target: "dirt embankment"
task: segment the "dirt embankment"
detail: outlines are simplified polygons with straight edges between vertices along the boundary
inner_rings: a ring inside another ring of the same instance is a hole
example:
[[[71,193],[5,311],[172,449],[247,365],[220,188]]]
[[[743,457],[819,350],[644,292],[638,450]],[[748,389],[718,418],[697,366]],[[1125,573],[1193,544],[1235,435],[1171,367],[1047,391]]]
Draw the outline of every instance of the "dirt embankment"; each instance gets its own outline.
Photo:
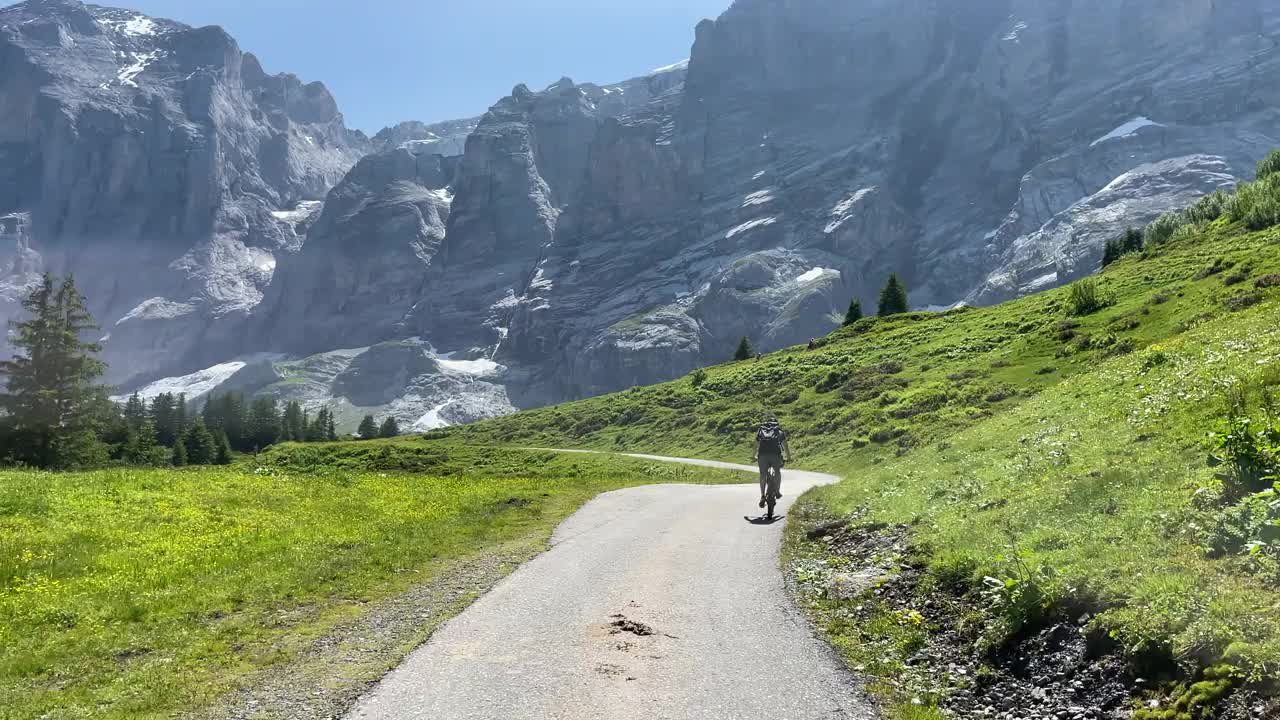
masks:
[[[799,514],[791,518],[796,523],[788,549],[788,583],[797,601],[842,652],[852,670],[864,676],[890,708],[888,717],[896,717],[892,707],[931,708],[940,715],[918,714],[910,717],[942,717],[966,720],[1129,720],[1136,716],[1156,720],[1274,720],[1280,717],[1280,700],[1238,683],[1217,683],[1213,677],[1184,677],[1175,663],[1157,658],[1129,658],[1089,622],[1098,608],[1057,608],[994,650],[979,649],[987,598],[974,587],[940,588],[927,577],[910,547],[910,528],[899,526],[866,525]]]

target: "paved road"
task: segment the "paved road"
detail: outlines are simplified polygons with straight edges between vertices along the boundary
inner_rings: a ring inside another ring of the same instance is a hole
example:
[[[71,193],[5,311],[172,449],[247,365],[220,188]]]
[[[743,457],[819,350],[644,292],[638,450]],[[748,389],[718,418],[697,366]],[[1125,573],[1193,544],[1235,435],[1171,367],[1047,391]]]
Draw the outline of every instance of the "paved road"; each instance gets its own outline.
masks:
[[[757,516],[758,486],[700,486],[662,485],[612,492],[596,498],[556,529],[550,550],[523,566],[443,628],[383,680],[347,717],[356,720],[482,720],[657,720],[797,720],[874,717],[832,652],[817,639],[785,594],[777,557],[783,523],[751,524],[743,515]],[[805,489],[837,480],[831,476],[787,470],[780,513]],[[691,462],[700,465],[741,468],[720,463]]]

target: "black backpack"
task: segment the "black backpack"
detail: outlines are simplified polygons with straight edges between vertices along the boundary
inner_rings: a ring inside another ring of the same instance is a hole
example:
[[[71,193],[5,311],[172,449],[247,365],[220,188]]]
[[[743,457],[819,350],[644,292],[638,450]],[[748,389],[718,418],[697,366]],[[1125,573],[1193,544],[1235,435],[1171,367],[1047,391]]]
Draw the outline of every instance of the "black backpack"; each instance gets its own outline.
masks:
[[[762,426],[758,432],[757,436],[760,454],[781,455],[783,451],[783,443],[785,439],[785,434],[779,425],[773,423],[769,423]]]

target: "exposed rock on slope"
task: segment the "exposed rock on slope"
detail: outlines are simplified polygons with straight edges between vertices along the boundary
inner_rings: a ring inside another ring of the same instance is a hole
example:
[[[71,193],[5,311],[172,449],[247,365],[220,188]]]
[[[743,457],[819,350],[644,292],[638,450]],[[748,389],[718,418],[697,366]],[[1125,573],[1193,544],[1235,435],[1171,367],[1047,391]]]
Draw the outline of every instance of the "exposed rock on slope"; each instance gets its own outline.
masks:
[[[370,146],[364,135],[346,130],[334,99],[320,83],[304,84],[292,75],[270,76],[219,27],[199,28],[68,0],[32,0],[0,11],[0,213],[28,213],[27,249],[39,258],[33,268],[76,273],[109,335],[106,354],[116,381],[216,361],[219,347],[260,300],[280,255],[297,247],[294,230],[271,213],[290,210],[300,201],[319,200]],[[5,282],[21,282],[21,273]]]
[[[726,357],[741,334],[767,350],[827,332],[854,296],[869,306],[890,271],[905,278],[917,306],[996,302],[1095,271],[1106,239],[1200,194],[1250,176],[1254,161],[1280,142],[1280,7],[1265,0],[1141,0],[1123,3],[1064,3],[1047,0],[930,1],[738,0],[717,20],[699,24],[690,60],[614,86],[559,82],[537,93],[521,85],[480,119],[390,127],[371,142],[346,130],[328,93],[287,76],[269,78],[223,34],[62,1],[28,3],[0,12],[0,213],[30,213],[4,287],[18,287],[33,269],[99,267],[88,289],[111,328],[110,357],[121,377],[186,373],[256,352],[297,358],[418,338],[443,352],[507,368],[484,381],[509,392],[487,407],[531,406],[661,380]],[[395,390],[408,396],[448,375],[447,368],[408,363],[423,373]],[[400,419],[421,422],[416,404]]]

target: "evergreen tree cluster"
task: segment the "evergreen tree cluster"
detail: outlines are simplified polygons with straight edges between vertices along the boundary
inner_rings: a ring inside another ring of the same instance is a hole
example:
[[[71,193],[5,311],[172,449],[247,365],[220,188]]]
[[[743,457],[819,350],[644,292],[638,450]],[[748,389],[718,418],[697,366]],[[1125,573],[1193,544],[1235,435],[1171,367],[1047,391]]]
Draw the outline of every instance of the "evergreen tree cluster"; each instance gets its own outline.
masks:
[[[227,434],[222,426],[210,427],[206,414],[194,412],[184,394],[161,393],[148,403],[135,393],[122,407],[118,406],[118,414],[101,440],[112,448],[112,458],[126,464],[155,466],[169,464],[176,466],[230,464],[234,457]]]
[[[71,277],[59,280],[48,274],[22,303],[29,319],[11,323],[11,343],[16,350],[14,358],[0,363],[4,389],[0,393],[0,462],[58,469],[102,466],[112,462],[140,465],[181,465],[231,464],[234,452],[253,452],[283,440],[336,441],[335,417],[325,408],[312,420],[296,402],[289,403],[282,413],[275,398],[260,397],[249,400],[236,392],[212,398],[196,413],[183,394],[163,393],[148,402],[135,393],[121,406],[111,401],[107,388],[97,382],[107,369],[96,357],[100,345],[82,338],[98,329]]]
[[[211,397],[204,407],[202,417],[207,427],[226,436],[232,450],[245,453],[256,452],[279,442],[331,442],[338,440],[335,417],[328,408],[321,408],[313,418],[296,400],[286,403],[282,411],[276,398],[263,396],[247,399],[240,393],[228,393],[220,396]]]
[[[1126,255],[1139,252],[1144,248],[1144,231],[1133,228],[1128,228],[1122,237],[1106,242],[1102,264],[1104,268],[1119,260]]]
[[[398,422],[395,417],[389,416],[380,424],[373,415],[366,415],[358,427],[357,435],[360,440],[369,440],[379,438],[393,438],[399,436],[401,432]]]

